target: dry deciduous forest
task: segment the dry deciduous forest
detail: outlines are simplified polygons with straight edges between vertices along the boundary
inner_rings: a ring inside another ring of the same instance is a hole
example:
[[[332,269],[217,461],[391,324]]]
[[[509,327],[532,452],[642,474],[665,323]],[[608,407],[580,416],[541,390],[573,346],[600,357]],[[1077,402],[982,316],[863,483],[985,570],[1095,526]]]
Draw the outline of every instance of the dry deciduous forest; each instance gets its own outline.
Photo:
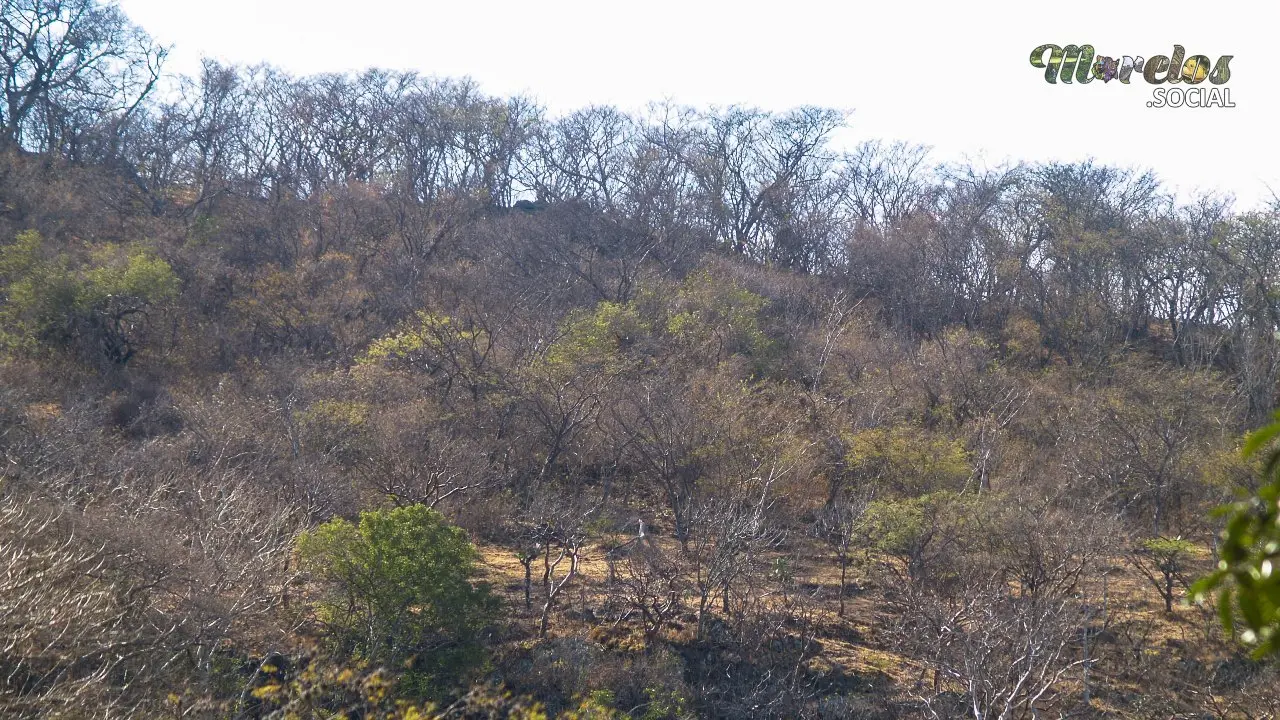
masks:
[[[830,136],[857,117],[814,106],[784,112],[657,105],[638,115],[598,106],[555,117],[523,97],[491,97],[470,81],[392,72],[293,77],[269,67],[204,66],[199,76],[165,80],[162,49],[114,7],[94,0],[4,0],[0,50],[0,714],[6,717],[335,718],[1273,718],[1280,706],[1276,669],[1223,630],[1212,603],[1187,603],[1187,586],[1215,567],[1223,521],[1210,510],[1258,487],[1260,464],[1240,455],[1242,437],[1275,411],[1280,370],[1280,207],[1242,213],[1224,196],[1179,203],[1151,173],[1096,164],[937,165],[923,147],[873,142],[836,150]]]

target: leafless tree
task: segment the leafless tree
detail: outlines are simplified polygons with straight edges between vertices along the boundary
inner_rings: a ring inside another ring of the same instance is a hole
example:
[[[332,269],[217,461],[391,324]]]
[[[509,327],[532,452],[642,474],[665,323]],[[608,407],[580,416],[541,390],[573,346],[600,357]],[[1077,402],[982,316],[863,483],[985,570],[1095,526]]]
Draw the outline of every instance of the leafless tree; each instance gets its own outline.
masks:
[[[154,44],[144,32],[129,21],[117,6],[93,0],[6,0],[0,8],[0,74],[5,101],[1,128],[7,141],[37,150],[77,154],[85,132],[107,119],[123,125],[155,86],[167,50]]]
[[[610,559],[610,572],[615,574],[614,565],[621,565],[621,571],[616,573],[610,592],[610,598],[622,607],[615,624],[620,624],[637,615],[640,621],[647,650],[655,647],[661,631],[671,623],[680,609],[684,592],[683,581],[679,565],[669,557],[647,535],[633,539]]]
[[[1085,661],[1074,651],[1083,618],[1071,597],[1030,596],[1019,599],[998,584],[986,584],[971,589],[955,602],[929,596],[915,598],[916,609],[910,612],[905,631],[915,636],[911,643],[919,648],[920,658],[934,673],[931,689],[918,682],[916,694],[932,717],[953,717],[960,714],[979,720],[1035,717],[1038,705],[1054,699],[1066,674]]]
[[[839,598],[838,615],[844,618],[846,607],[846,596],[848,568],[862,536],[862,530],[860,520],[866,508],[866,499],[842,497],[820,510],[814,530],[836,553],[839,567]]]

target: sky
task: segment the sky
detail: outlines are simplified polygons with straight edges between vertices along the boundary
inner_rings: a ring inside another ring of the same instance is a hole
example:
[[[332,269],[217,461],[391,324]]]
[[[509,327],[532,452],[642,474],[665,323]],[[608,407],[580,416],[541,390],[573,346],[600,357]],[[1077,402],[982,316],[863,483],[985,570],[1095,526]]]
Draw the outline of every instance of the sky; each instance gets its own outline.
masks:
[[[381,67],[443,77],[470,76],[490,95],[530,95],[555,115],[596,103],[637,111],[654,100],[704,107],[738,104],[773,110],[815,104],[850,111],[849,127],[836,140],[847,147],[866,139],[903,140],[933,147],[933,159],[995,165],[1009,161],[1082,161],[1153,170],[1184,199],[1212,190],[1233,193],[1241,210],[1256,207],[1280,192],[1280,51],[1274,39],[1280,5],[1266,0],[1209,3],[1178,0],[1079,2],[826,2],[795,0],[771,4],[690,0],[650,0],[642,4],[580,0],[419,2],[399,0],[360,3],[319,0],[221,0],[217,4],[184,0],[118,0],[127,14],[160,41],[173,46],[169,71],[193,73],[204,56],[235,64],[268,63],[297,75]],[[1033,48],[1045,44],[1092,44],[1100,55],[1170,55],[1176,42],[1190,55],[1231,56],[1230,108],[1148,108],[1155,87],[1136,77],[1131,83],[1048,84],[1028,60]]]

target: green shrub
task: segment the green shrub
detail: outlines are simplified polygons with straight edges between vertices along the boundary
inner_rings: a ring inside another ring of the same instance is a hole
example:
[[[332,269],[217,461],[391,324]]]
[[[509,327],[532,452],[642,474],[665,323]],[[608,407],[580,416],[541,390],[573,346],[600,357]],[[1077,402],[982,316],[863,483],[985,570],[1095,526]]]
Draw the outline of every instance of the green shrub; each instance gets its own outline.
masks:
[[[66,347],[78,342],[87,348],[96,347],[111,362],[124,365],[135,354],[137,337],[150,309],[176,298],[181,284],[170,266],[144,248],[97,247],[88,253],[87,262],[50,248],[38,232],[26,230],[11,244],[0,248],[0,338],[0,348],[29,353],[45,347]]]
[[[942,558],[971,531],[970,526],[981,511],[977,500],[946,490],[912,498],[872,501],[860,521],[858,530],[872,549],[904,561],[910,578],[915,581],[923,580],[928,572],[935,581],[942,579],[936,574],[948,575],[954,570]]]
[[[407,668],[401,680],[402,692],[423,697],[441,696],[465,679],[485,659],[479,635],[497,611],[497,599],[485,585],[474,583],[478,554],[461,529],[449,525],[440,514],[420,504],[396,509],[363,512],[358,525],[337,518],[298,538],[298,551],[304,567],[329,587],[317,611],[338,651],[373,662]]]
[[[708,270],[689,275],[681,284],[673,297],[666,301],[667,314],[666,331],[678,350],[706,362],[717,364],[736,354],[751,359],[755,371],[760,372],[773,361],[776,348],[760,326],[760,313],[768,304],[766,299],[749,291],[733,280],[718,277]]]
[[[866,482],[895,493],[912,496],[943,490],[959,490],[970,476],[970,460],[962,442],[935,434],[915,426],[902,425],[893,427],[871,428],[845,437],[849,449],[845,459],[848,468]]]

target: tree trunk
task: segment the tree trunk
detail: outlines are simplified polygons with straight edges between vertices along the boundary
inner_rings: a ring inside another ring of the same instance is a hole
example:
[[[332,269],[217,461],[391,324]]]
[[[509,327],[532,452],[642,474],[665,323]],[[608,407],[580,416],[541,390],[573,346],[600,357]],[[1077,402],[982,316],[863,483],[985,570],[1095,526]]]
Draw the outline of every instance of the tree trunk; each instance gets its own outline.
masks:
[[[524,568],[524,600],[526,609],[531,608],[531,569],[533,558],[529,557],[527,562],[523,562]]]
[[[840,552],[840,574],[839,597],[839,605],[838,616],[843,618],[845,614],[845,603],[846,583],[848,558],[846,553]]]

